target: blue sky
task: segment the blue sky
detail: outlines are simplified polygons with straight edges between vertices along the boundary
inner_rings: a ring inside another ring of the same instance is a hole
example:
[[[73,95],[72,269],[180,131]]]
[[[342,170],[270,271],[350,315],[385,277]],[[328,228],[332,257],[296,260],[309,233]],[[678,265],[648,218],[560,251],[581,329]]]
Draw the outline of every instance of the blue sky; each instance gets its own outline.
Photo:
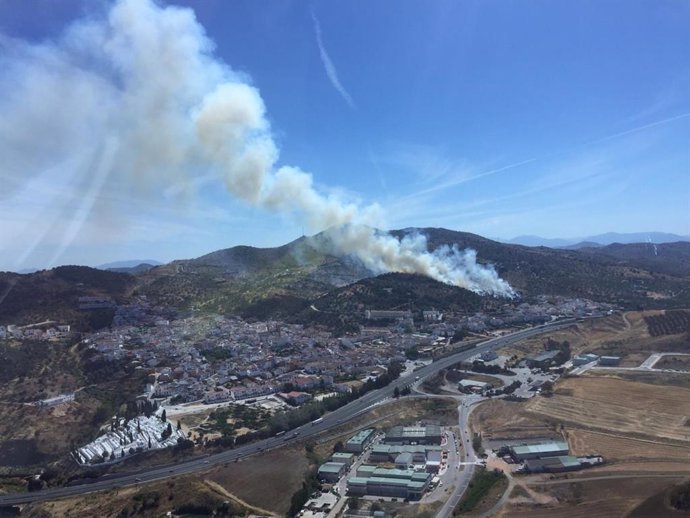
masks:
[[[690,3],[674,1],[489,1],[272,2],[203,0],[173,4],[193,6],[197,19],[215,45],[214,55],[259,90],[280,156],[277,165],[294,165],[312,174],[317,190],[363,204],[380,203],[386,227],[436,226],[507,239],[525,233],[559,238],[608,232],[664,231],[690,235],[690,15]],[[37,213],[52,221],[70,217],[71,201],[50,201],[44,179],[34,190],[13,189],[1,199],[5,206],[3,270],[64,263],[96,264],[118,259],[151,258],[162,260],[189,257],[238,244],[279,245],[313,229],[294,216],[270,212],[235,199],[200,170],[193,187],[179,197],[173,184],[115,203],[106,218],[86,218],[71,230],[42,229]],[[0,1],[0,35],[30,45],[58,41],[68,24],[82,17],[99,18],[109,5],[91,1],[5,0]],[[31,180],[5,170],[5,180],[20,185]],[[40,239],[21,239],[39,228]],[[110,204],[99,198],[96,208]]]

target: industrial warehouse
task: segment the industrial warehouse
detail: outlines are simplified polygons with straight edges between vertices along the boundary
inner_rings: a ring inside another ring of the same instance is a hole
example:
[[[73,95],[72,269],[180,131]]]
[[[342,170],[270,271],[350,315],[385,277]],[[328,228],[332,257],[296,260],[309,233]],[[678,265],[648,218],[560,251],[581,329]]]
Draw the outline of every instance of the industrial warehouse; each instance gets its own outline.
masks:
[[[428,444],[441,444],[441,428],[437,425],[428,425],[424,426],[395,426],[388,431],[383,443],[390,444],[408,445],[419,444],[425,445]]]
[[[366,448],[373,440],[375,435],[375,431],[372,427],[361,431],[356,434],[347,441],[344,446],[346,452],[359,454],[363,452]]]
[[[403,498],[410,500],[419,500],[429,487],[431,480],[431,474],[411,469],[383,468],[363,464],[357,471],[357,476],[349,478],[347,484],[348,494],[354,496],[372,495]]]
[[[599,456],[576,457],[569,454],[568,444],[563,441],[550,441],[533,444],[527,444],[508,446],[510,456],[514,462],[523,463],[523,470],[532,473],[541,473],[543,472],[554,473],[573,471],[603,463],[603,458]]]
[[[432,424],[414,426],[394,426],[382,437],[377,435],[374,429],[364,429],[353,436],[342,446],[346,453],[334,453],[329,461],[319,468],[319,478],[324,481],[334,482],[340,479],[348,470],[354,459],[354,454],[366,453],[366,462],[353,468],[354,473],[346,481],[347,494],[351,496],[361,496],[365,495],[398,498],[409,500],[419,500],[432,485],[432,480],[442,465],[442,434],[440,426]]]

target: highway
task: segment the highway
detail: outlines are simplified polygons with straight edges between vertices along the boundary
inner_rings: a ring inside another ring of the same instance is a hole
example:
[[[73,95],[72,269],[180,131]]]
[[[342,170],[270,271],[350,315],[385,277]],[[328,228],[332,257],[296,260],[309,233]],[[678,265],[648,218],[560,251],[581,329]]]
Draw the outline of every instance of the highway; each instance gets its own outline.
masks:
[[[309,423],[298,428],[288,431],[280,437],[274,437],[208,456],[196,458],[169,465],[153,467],[134,473],[124,473],[107,475],[92,482],[79,485],[51,488],[33,492],[0,495],[0,506],[5,506],[52,500],[151,482],[207,470],[214,466],[231,462],[271,449],[302,440],[338,427],[383,401],[392,397],[396,388],[402,389],[441,370],[488,350],[497,349],[526,338],[573,324],[575,320],[564,320],[524,330],[488,340],[468,350],[456,353],[440,359],[392,382],[385,387],[370,392],[337,410],[323,416],[322,420],[316,424]]]

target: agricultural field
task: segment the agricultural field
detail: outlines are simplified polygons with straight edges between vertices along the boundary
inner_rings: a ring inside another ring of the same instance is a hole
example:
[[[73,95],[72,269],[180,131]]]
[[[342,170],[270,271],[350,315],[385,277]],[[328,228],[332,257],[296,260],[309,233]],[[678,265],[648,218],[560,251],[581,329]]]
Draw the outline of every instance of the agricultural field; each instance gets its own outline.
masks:
[[[663,314],[646,316],[645,321],[647,324],[649,334],[654,337],[659,336],[677,334],[690,332],[690,311],[684,310],[666,310]]]
[[[661,439],[676,441],[690,441],[690,428],[686,424],[690,411],[690,389],[678,387],[667,387],[623,380],[610,377],[580,377],[563,379],[557,385],[552,398],[538,397],[527,402],[525,409],[530,413],[550,418],[569,427],[615,432],[619,434],[656,440]]]
[[[690,448],[684,443],[667,442],[627,436],[613,432],[594,431],[574,428],[565,428],[564,433],[573,454],[578,455],[595,454],[599,452],[606,452],[605,456],[607,461],[613,464],[629,464],[654,461],[655,462],[686,463],[690,462]]]

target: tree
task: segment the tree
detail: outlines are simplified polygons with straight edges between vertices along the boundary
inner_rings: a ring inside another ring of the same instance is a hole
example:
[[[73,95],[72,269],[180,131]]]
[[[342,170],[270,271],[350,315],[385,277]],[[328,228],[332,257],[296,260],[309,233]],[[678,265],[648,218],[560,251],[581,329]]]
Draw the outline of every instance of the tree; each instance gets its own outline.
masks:
[[[178,431],[181,430],[181,424],[180,420],[177,420],[177,429]]]
[[[394,389],[393,393],[393,397],[397,399],[399,398],[401,394],[400,389],[396,386]]]
[[[360,500],[357,498],[350,498],[348,501],[348,505],[349,509],[354,510],[358,510],[360,507]]]
[[[166,411],[164,408],[161,415],[161,419],[164,423],[167,419],[167,416]]]

